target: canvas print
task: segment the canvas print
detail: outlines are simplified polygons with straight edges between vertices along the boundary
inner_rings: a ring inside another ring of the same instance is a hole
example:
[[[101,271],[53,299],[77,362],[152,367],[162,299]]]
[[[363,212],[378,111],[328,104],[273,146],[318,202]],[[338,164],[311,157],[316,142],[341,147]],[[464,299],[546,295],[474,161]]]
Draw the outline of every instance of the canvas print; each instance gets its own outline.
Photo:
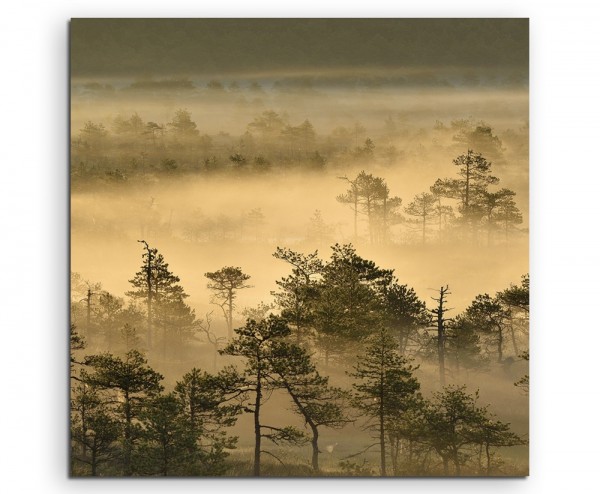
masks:
[[[357,477],[528,476],[529,306],[528,243],[529,66],[528,19],[294,19],[73,19],[70,23],[71,358],[70,391],[70,475],[74,477]]]

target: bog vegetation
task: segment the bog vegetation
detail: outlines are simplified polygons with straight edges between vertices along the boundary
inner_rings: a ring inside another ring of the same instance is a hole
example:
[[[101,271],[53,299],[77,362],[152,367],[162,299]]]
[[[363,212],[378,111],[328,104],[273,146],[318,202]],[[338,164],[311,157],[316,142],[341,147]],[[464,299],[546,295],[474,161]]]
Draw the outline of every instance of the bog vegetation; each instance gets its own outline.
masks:
[[[122,84],[79,82],[73,86],[71,338],[71,473],[75,476],[502,476],[527,474],[527,426],[529,295],[527,268],[527,123],[521,81],[497,80],[480,91],[469,73],[450,77],[414,75],[401,82],[374,75],[351,85],[342,76],[239,81],[174,79]],[[392,112],[389,107],[407,108],[417,86],[435,101]],[[473,101],[462,91],[465,85],[478,94]],[[499,122],[496,128],[479,117],[482,113]]]

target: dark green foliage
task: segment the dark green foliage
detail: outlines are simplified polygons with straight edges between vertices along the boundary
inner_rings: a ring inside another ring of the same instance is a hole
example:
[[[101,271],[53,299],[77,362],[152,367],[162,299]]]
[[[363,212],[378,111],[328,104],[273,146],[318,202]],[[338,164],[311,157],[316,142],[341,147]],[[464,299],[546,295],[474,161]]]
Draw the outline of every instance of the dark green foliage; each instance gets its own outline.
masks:
[[[512,446],[525,443],[520,437],[510,431],[510,425],[496,420],[489,412],[487,407],[477,407],[478,391],[473,395],[466,393],[466,386],[447,386],[443,392],[435,393],[431,401],[426,404],[424,415],[424,441],[430,445],[441,458],[444,466],[444,474],[449,475],[448,464],[453,463],[456,476],[461,474],[461,469],[471,457],[478,446],[485,448],[487,460],[486,474],[490,475],[491,463],[491,447]],[[481,468],[481,459],[479,463]]]
[[[443,461],[445,475],[449,475],[448,466],[449,461],[453,463],[456,475],[460,475],[462,467],[468,459],[467,449],[475,443],[475,435],[478,429],[485,419],[485,410],[476,406],[478,394],[472,395],[468,394],[465,387],[448,386],[441,392],[435,393],[432,400],[427,403],[424,413],[425,425],[423,432],[425,441],[433,448]]]
[[[222,370],[216,375],[212,375],[195,368],[186,374],[175,385],[174,395],[181,407],[181,416],[186,428],[196,436],[195,449],[201,459],[199,467],[201,475],[216,475],[224,473],[224,462],[228,455],[227,450],[234,448],[238,438],[228,436],[224,428],[235,425],[238,414],[242,412],[241,404],[235,400],[239,395],[239,389],[243,388],[244,379],[231,367]]]
[[[416,355],[431,337],[423,330],[431,321],[430,313],[412,288],[399,282],[392,271],[358,255],[353,246],[335,244],[329,260],[321,261],[316,251],[307,255],[280,247],[273,256],[291,265],[291,274],[277,282],[276,302],[282,316],[267,314],[275,307],[264,303],[245,313],[251,316],[220,353],[244,360],[243,372],[230,365],[213,375],[194,367],[163,394],[162,375],[151,368],[142,353],[134,322],[142,323],[143,313],[107,292],[96,292],[89,310],[97,334],[113,352],[79,357],[85,342],[71,325],[71,360],[73,384],[71,396],[71,470],[73,476],[209,476],[249,474],[237,456],[230,456],[238,441],[226,431],[237,423],[239,413],[248,413],[254,422],[254,475],[339,475],[371,475],[375,472],[366,461],[378,446],[380,474],[400,476],[441,474],[451,474],[503,475],[497,449],[525,444],[524,439],[511,431],[510,425],[499,420],[462,386],[448,386],[427,401],[420,393],[421,387],[408,355]],[[518,287],[513,285],[493,297],[479,294],[461,315],[448,320],[443,317],[447,308],[440,302],[446,377],[463,383],[468,371],[490,371],[499,367],[486,365],[490,354],[508,367],[514,357],[505,358],[505,335],[513,335],[514,355],[528,361],[528,352],[518,352],[513,328],[523,331],[528,320],[529,278],[526,274]],[[129,295],[151,302],[152,327],[159,336],[164,329],[174,341],[186,341],[181,329],[195,327],[193,313],[182,300],[187,296],[160,254],[145,243],[144,263],[132,283],[138,289]],[[324,463],[319,446],[324,428],[345,429],[352,421],[373,435],[374,443],[348,456],[324,456],[341,460],[341,472],[319,464]],[[325,363],[345,363],[350,351],[354,351],[352,394],[332,384],[309,354],[316,348],[325,353]],[[246,285],[248,278],[239,268],[228,267],[207,275],[216,293],[226,297]],[[280,448],[311,443],[311,467],[285,465],[286,457],[264,448],[265,439]],[[265,422],[265,409],[273,395],[276,401],[286,396],[291,410],[304,421],[304,430],[291,425],[283,415]],[[513,384],[527,392],[530,381],[527,374]],[[265,455],[280,463],[274,467]],[[358,463],[348,460],[362,455]]]
[[[163,360],[166,356],[166,349],[168,345],[172,347],[175,354],[180,356],[183,344],[195,330],[195,312],[183,301],[188,297],[180,283],[180,278],[171,272],[162,254],[155,248],[151,248],[145,240],[138,241],[144,245],[144,252],[142,256],[142,265],[140,269],[130,281],[135,289],[126,293],[127,295],[145,301],[146,311],[146,345],[150,351],[154,348],[157,335],[162,348]]]
[[[292,266],[292,274],[277,281],[279,291],[272,293],[278,306],[281,310],[281,314],[289,323],[294,325],[297,338],[307,331],[307,327],[313,322],[313,314],[312,310],[317,293],[317,277],[323,269],[323,263],[317,256],[317,251],[307,255],[295,252],[290,249],[278,247],[273,256],[288,263]]]
[[[304,434],[291,426],[275,427],[261,423],[261,409],[267,393],[282,386],[274,377],[272,368],[273,350],[282,339],[290,335],[291,331],[284,319],[271,315],[262,321],[247,320],[246,326],[235,329],[236,337],[222,350],[223,354],[243,357],[246,362],[243,378],[234,385],[231,391],[236,395],[242,397],[244,404],[244,412],[253,413],[255,444],[253,476],[260,476],[261,468],[262,438],[268,439],[274,443],[286,442],[298,444],[304,441]]]
[[[488,353],[495,354],[498,362],[502,362],[504,353],[505,336],[505,332],[510,314],[497,297],[493,299],[489,294],[477,295],[464,314],[465,321],[470,324],[486,338],[487,342],[486,350]]]
[[[471,318],[461,315],[449,321],[446,337],[446,351],[448,367],[449,371],[453,374],[454,378],[458,379],[462,370],[476,370],[484,368],[488,360],[482,352],[480,332],[480,326]]]
[[[331,260],[324,266],[321,279],[317,286],[317,297],[314,310],[314,324],[319,344],[324,352],[327,365],[330,356],[343,351],[346,345],[354,343],[370,335],[380,323],[379,303],[380,299],[378,293],[381,288],[391,280],[393,271],[379,268],[374,262],[360,257],[352,246],[335,244],[332,248]]]
[[[124,359],[108,354],[95,355],[86,357],[84,363],[92,369],[91,373],[85,377],[85,383],[101,391],[105,391],[108,395],[106,399],[111,403],[112,412],[123,429],[122,442],[122,461],[123,475],[129,476],[134,473],[134,451],[141,434],[139,418],[145,406],[147,399],[152,398],[162,391],[162,376],[147,365],[147,361],[141,353],[136,350],[132,350],[126,353]]]
[[[410,365],[407,360],[398,353],[398,345],[386,330],[382,329],[370,339],[364,355],[359,356],[355,371],[352,375],[356,380],[354,384],[355,394],[354,404],[367,418],[366,427],[374,431],[380,448],[380,467],[382,476],[387,476],[386,462],[389,452],[386,448],[386,437],[388,433],[388,427],[401,419],[403,414],[411,408],[414,397],[420,386],[417,380],[413,375],[415,368]]]
[[[412,344],[418,348],[421,340],[418,330],[426,325],[429,321],[429,316],[424,302],[419,299],[414,290],[406,285],[401,285],[394,277],[389,284],[383,285],[380,291],[382,296],[382,309],[385,325],[394,336],[396,336],[399,346],[399,350],[401,354],[406,354]]]
[[[109,405],[104,402],[100,393],[92,386],[81,383],[72,389],[71,412],[72,463],[77,462],[89,466],[89,475],[96,476],[101,474],[100,470],[104,464],[111,462],[119,456],[118,440],[122,432],[121,424],[111,415]],[[82,381],[86,382],[86,374],[82,372]],[[71,474],[75,474],[74,468]]]
[[[521,285],[513,285],[498,294],[498,296],[502,302],[506,304],[512,308],[516,308],[525,312],[529,313],[529,293],[530,281],[529,274],[527,274],[522,276]]]
[[[319,427],[341,428],[350,421],[344,409],[345,400],[348,396],[343,390],[329,385],[329,379],[320,375],[306,350],[297,345],[279,341],[274,346],[269,358],[273,374],[279,385],[287,391],[294,404],[293,411],[301,415],[311,430],[312,460],[311,458],[312,467],[315,472],[319,472]]]
[[[139,416],[142,428],[139,446],[136,457],[136,471],[143,475],[158,475],[162,476],[187,475],[197,474],[195,467],[199,459],[196,432],[188,427],[182,412],[182,405],[173,394],[154,396],[148,401]]]

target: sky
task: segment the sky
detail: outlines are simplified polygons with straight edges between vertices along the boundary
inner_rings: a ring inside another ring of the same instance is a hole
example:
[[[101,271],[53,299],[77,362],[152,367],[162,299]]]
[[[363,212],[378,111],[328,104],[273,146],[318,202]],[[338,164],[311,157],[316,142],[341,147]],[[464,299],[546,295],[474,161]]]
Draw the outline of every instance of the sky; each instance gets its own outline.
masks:
[[[198,74],[214,72],[224,74],[248,70],[267,71],[294,69],[319,69],[383,67],[387,68],[456,66],[503,67],[526,70],[528,65],[528,19],[304,19],[73,19],[70,24],[71,46],[71,68],[73,76],[108,76],[136,74],[145,76]]]

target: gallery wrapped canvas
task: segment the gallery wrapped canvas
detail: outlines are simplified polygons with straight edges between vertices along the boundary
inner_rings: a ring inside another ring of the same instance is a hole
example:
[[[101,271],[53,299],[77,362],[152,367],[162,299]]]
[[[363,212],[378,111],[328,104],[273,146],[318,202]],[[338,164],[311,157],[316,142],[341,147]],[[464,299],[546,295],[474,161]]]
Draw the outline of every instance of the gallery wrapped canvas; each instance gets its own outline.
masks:
[[[349,477],[528,476],[529,306],[528,244],[529,66],[527,19],[73,19],[70,24],[71,86],[71,476],[172,476]]]

